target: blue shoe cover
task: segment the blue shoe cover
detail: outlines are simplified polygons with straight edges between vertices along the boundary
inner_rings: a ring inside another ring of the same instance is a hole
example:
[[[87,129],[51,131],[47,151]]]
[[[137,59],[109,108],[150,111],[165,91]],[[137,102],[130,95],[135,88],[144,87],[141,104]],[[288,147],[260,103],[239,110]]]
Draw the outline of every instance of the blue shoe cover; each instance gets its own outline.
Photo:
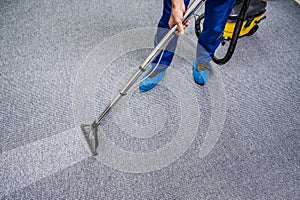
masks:
[[[139,91],[141,92],[145,92],[150,90],[156,86],[162,79],[165,74],[166,70],[163,71],[159,73],[154,77],[149,77],[145,79],[150,72],[151,74],[152,69],[150,68],[145,74],[143,77],[143,81],[140,82]]]
[[[205,85],[208,80],[210,72],[210,65],[206,70],[199,72],[197,71],[196,66],[198,61],[197,60],[196,58],[194,61],[193,69],[193,73],[194,81],[198,84],[202,86]]]

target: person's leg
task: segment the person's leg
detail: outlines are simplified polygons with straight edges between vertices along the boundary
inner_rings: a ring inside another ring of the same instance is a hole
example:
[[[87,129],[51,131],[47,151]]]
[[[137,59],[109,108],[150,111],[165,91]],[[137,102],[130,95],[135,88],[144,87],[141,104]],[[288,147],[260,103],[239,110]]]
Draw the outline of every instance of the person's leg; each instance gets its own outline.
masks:
[[[207,81],[209,77],[209,63],[212,59],[217,48],[222,40],[223,31],[234,4],[235,0],[207,0],[205,6],[205,17],[202,31],[198,39],[197,52],[197,56],[194,62],[193,70],[194,78],[195,82],[203,86]]]
[[[234,4],[235,0],[207,0],[205,6],[205,17],[202,31],[198,39],[197,54],[197,60],[200,62],[207,62],[211,61],[217,48],[222,40],[223,31]]]
[[[171,64],[174,54],[176,47],[178,36],[175,36],[175,37],[171,39],[162,55],[161,54],[163,53],[158,54],[158,55],[152,63],[152,68],[155,67],[158,62],[159,62],[159,64],[156,69],[155,71],[158,72],[164,71]],[[168,24],[171,14],[172,7],[171,0],[164,0],[163,5],[163,14],[158,24],[158,27],[156,35],[154,41],[154,45],[156,46],[170,29],[169,25]],[[184,0],[185,5],[187,10],[187,8],[190,0]]]
[[[160,82],[164,75],[167,68],[171,63],[174,55],[174,51],[175,51],[178,38],[178,36],[173,37],[168,44],[163,52],[158,54],[158,55],[151,64],[151,68],[146,72],[143,78],[144,79],[140,84],[140,92],[145,92],[153,88]],[[164,0],[163,4],[163,14],[158,24],[157,32],[154,41],[154,45],[156,46],[170,29],[169,25],[168,24],[171,14],[172,8],[171,0]],[[184,0],[186,10],[190,0]]]

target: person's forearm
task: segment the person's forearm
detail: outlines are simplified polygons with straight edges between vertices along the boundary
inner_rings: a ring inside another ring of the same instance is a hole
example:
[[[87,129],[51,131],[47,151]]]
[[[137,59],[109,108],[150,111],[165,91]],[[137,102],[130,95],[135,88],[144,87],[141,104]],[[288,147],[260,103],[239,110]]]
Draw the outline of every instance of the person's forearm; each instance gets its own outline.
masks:
[[[176,24],[178,28],[178,35],[182,35],[184,32],[184,27],[188,26],[190,22],[188,20],[183,26],[182,22],[184,13],[185,13],[185,5],[184,0],[171,0],[172,4],[172,11],[169,22],[169,26],[172,27]]]
[[[172,9],[181,9],[185,7],[184,2],[183,0],[172,0]]]

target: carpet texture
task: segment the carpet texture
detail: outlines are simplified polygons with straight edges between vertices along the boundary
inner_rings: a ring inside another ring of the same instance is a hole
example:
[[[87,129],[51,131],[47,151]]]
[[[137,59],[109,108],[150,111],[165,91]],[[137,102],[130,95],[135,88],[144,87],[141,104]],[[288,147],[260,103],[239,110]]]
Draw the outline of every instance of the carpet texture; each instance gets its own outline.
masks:
[[[192,23],[179,45],[173,62],[161,84],[146,94],[137,93],[137,85],[104,119],[101,125],[99,156],[91,157],[82,144],[78,123],[84,115],[82,108],[91,108],[93,112],[83,119],[92,119],[103,110],[113,94],[122,86],[150,51],[156,26],[162,11],[162,1],[98,0],[89,1],[71,0],[64,1],[2,0],[0,4],[0,152],[0,199],[285,199],[299,199],[300,193],[300,45],[300,5],[291,0],[269,0],[267,8],[267,17],[253,36],[240,39],[233,57],[226,65],[213,67],[209,83],[202,88],[193,82],[191,66],[196,39]],[[85,72],[93,76],[93,89],[80,82],[85,80]],[[106,67],[97,65],[114,53],[120,56],[107,61]],[[124,34],[133,30],[135,34],[129,34],[136,42],[128,41]],[[130,49],[124,53],[119,53],[118,49]],[[225,53],[221,46],[217,55]],[[121,39],[124,43],[113,43]],[[93,74],[92,67],[98,69]]]

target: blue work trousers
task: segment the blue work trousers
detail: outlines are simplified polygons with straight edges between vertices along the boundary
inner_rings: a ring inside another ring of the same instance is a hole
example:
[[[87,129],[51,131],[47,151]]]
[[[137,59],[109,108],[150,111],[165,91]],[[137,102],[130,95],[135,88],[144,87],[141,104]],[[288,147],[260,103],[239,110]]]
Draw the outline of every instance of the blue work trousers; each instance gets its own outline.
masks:
[[[199,62],[210,62],[212,59],[214,54],[222,39],[223,31],[234,4],[235,0],[207,0],[205,4],[205,17],[202,31],[198,39],[198,42],[196,55]],[[153,68],[159,61],[159,64],[155,71],[163,71],[171,64],[174,54],[176,47],[178,36],[174,36],[171,40],[166,47],[166,49],[163,53],[163,55],[159,54],[152,63]],[[160,41],[170,28],[168,24],[171,14],[172,7],[171,0],[164,0],[163,5],[163,14],[158,24],[157,33],[155,37],[154,44],[155,46]],[[190,0],[184,0],[186,10]]]

